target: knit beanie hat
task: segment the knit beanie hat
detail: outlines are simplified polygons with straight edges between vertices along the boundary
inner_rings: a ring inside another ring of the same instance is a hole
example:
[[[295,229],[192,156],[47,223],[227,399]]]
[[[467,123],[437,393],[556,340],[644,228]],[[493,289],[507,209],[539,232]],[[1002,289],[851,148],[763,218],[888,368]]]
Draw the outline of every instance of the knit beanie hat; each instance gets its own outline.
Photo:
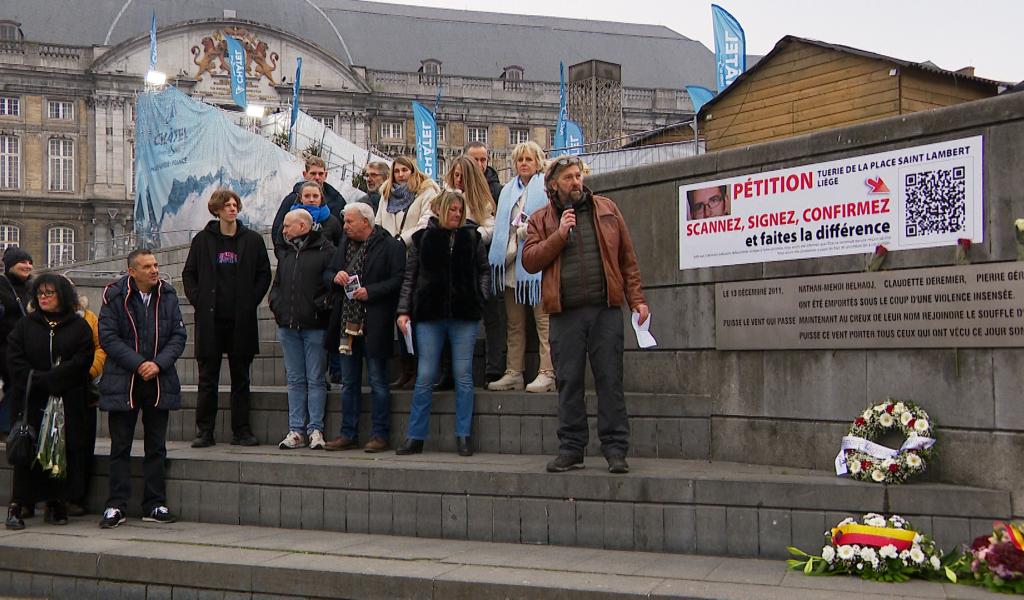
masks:
[[[33,262],[31,255],[24,250],[17,246],[11,246],[6,249],[3,255],[2,259],[4,266],[4,273],[9,272],[12,267],[17,264],[24,261]]]

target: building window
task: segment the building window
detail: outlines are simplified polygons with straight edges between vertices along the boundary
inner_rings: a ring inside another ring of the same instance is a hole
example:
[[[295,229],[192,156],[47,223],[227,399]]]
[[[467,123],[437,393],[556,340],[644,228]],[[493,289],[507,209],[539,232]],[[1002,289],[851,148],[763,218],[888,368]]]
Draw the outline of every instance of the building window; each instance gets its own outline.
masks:
[[[557,132],[556,128],[552,128],[548,130],[548,142],[549,148],[553,148],[554,146],[556,136]]]
[[[22,35],[20,29],[20,23],[12,21],[0,21],[0,40],[12,40],[17,41],[22,39]]]
[[[447,164],[446,160],[442,157],[438,156],[437,159],[437,172],[442,176],[447,174]]]
[[[20,229],[16,225],[4,224],[0,226],[0,255],[8,248],[11,247],[19,246],[20,240]]]
[[[447,139],[446,130],[447,128],[446,123],[437,123],[435,128],[437,139],[437,143],[442,144],[446,143]]]
[[[48,101],[48,118],[59,120],[74,120],[74,103],[70,101]]]
[[[0,189],[18,189],[20,186],[20,151],[19,138],[14,136],[0,136]]]
[[[520,89],[520,83],[523,79],[524,71],[522,67],[516,65],[513,65],[505,67],[500,77],[503,81],[504,90],[510,90],[514,91]]]
[[[488,142],[487,127],[477,127],[471,126],[467,128],[467,143],[476,142],[480,142],[485,144]]]
[[[72,263],[74,262],[74,253],[75,233],[73,228],[62,226],[56,226],[50,228],[48,232],[48,244],[47,248],[48,262],[48,267],[55,267]]]
[[[441,62],[436,59],[427,59],[422,61],[418,70],[419,74],[420,83],[427,85],[437,85],[440,83],[441,67]]]
[[[69,139],[53,138],[49,140],[49,190],[54,191],[74,191],[74,141]]]
[[[397,121],[382,121],[380,127],[380,139],[399,140],[404,139],[403,126],[403,122]]]
[[[18,97],[0,97],[0,116],[19,116],[20,112],[20,102]]]
[[[136,148],[134,142],[129,142],[130,152],[130,180],[127,184],[132,195],[134,195],[136,188],[135,180],[136,172]]]
[[[327,129],[334,131],[335,129],[335,116],[312,116],[315,120],[323,125]]]
[[[530,132],[528,128],[509,128],[509,146],[513,146],[528,141],[530,138],[529,134]]]

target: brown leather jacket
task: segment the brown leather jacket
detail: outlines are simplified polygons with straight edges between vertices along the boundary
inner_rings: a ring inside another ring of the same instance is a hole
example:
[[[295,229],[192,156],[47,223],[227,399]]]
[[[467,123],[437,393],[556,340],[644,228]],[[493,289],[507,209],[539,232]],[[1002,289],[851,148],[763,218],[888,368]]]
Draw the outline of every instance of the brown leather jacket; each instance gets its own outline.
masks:
[[[595,224],[607,286],[608,306],[620,306],[627,302],[630,309],[646,302],[643,292],[639,268],[628,229],[618,208],[609,198],[592,194],[589,189],[584,188],[584,193],[591,196],[593,201]],[[557,232],[560,220],[560,211],[551,200],[548,205],[534,213],[529,219],[527,236],[522,253],[522,263],[526,271],[533,273],[543,270],[541,295],[543,308],[549,314],[561,313],[560,272],[562,251],[567,242]]]

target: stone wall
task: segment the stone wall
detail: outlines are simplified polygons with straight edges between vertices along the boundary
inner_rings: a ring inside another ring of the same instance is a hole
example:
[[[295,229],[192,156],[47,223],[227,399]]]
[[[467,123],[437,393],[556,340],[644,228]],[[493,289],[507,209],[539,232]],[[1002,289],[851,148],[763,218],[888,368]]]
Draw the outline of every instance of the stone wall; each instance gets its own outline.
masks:
[[[927,477],[934,480],[1012,490],[1015,515],[1024,515],[1024,477],[1016,461],[1024,454],[1024,349],[715,351],[715,283],[863,271],[868,257],[856,255],[687,270],[678,270],[678,187],[683,184],[791,167],[977,135],[983,135],[984,240],[970,249],[974,263],[1017,260],[1013,221],[1024,214],[1024,94],[1013,94],[905,116],[590,178],[589,187],[616,200],[631,227],[659,346],[653,351],[626,350],[626,388],[632,391],[708,396],[713,405],[711,459],[829,469],[849,421],[868,404],[890,396],[912,400],[926,407],[939,425],[939,457]],[[889,253],[885,270],[951,265],[955,249],[951,247]]]

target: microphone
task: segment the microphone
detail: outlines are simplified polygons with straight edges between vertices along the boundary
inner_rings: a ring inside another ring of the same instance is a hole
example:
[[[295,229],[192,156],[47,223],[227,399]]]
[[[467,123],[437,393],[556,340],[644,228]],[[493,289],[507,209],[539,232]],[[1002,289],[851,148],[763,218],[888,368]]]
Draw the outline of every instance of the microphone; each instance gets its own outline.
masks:
[[[574,210],[574,205],[571,196],[568,203],[567,202],[566,210]],[[569,228],[568,235],[569,240],[573,239],[574,226]]]

